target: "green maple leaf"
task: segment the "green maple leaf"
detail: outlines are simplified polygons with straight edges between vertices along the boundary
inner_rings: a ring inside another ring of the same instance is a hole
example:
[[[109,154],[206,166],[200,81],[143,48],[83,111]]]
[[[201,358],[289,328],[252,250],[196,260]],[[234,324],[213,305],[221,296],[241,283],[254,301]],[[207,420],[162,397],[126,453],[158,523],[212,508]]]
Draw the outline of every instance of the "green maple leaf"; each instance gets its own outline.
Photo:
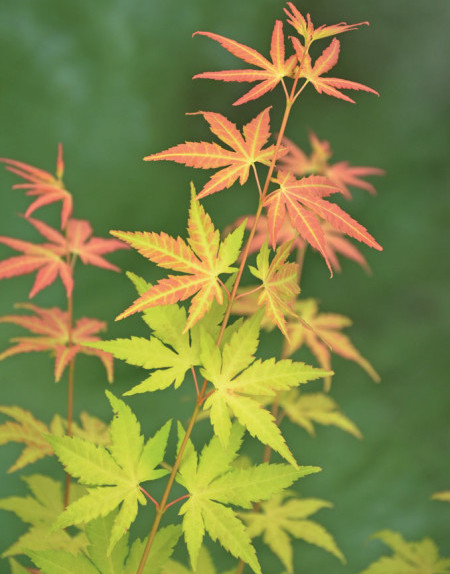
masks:
[[[0,509],[12,512],[18,516],[23,522],[30,525],[28,531],[20,537],[15,543],[2,553],[3,558],[25,553],[23,549],[64,550],[73,555],[86,545],[86,536],[81,532],[72,537],[65,531],[52,532],[52,527],[55,521],[64,509],[64,504],[61,483],[43,475],[36,475],[21,477],[27,485],[30,491],[29,495],[22,497],[14,496],[5,498],[0,500]],[[81,493],[77,490],[71,489],[73,499]]]
[[[241,513],[240,515],[248,526],[248,533],[251,538],[262,536],[264,541],[280,559],[287,570],[289,574],[293,574],[293,559],[292,538],[302,539],[307,542],[318,546],[331,553],[345,563],[345,558],[337,546],[333,538],[323,526],[307,518],[320,509],[333,506],[328,502],[323,500],[311,498],[292,498],[285,500],[290,494],[285,493],[273,497],[270,501],[262,503],[260,512]]]
[[[382,530],[371,537],[380,539],[393,550],[394,554],[390,557],[382,557],[367,568],[360,574],[444,574],[450,572],[450,559],[444,559],[439,556],[439,552],[436,545],[431,539],[427,538],[417,542],[406,542],[400,534],[387,530]]]
[[[163,460],[170,429],[171,421],[167,422],[145,445],[138,420],[129,407],[111,393],[105,391],[115,414],[110,426],[111,445],[107,448],[76,437],[47,437],[55,452],[69,474],[79,479],[79,482],[90,487],[87,494],[69,506],[60,516],[56,522],[55,527],[64,528],[71,525],[86,523],[100,516],[105,516],[121,504],[120,510],[115,518],[108,549],[109,554],[133,522],[138,512],[138,503],[146,504],[146,499],[140,489],[140,483],[158,478],[167,474],[166,470],[156,468]]]
[[[263,464],[246,468],[238,468],[232,466],[241,445],[243,433],[243,427],[236,423],[230,429],[228,447],[224,448],[216,436],[204,447],[199,458],[190,440],[187,444],[176,480],[189,491],[190,496],[180,509],[180,513],[183,517],[183,530],[193,570],[197,570],[197,563],[205,532],[207,532],[214,541],[218,540],[225,549],[248,564],[256,574],[260,574],[261,570],[252,544],[245,528],[229,504],[251,509],[253,503],[268,499],[290,485],[299,478],[321,470],[316,467],[305,467],[295,468],[291,465],[283,464]],[[179,445],[184,437],[184,430],[179,426]]]
[[[231,427],[231,413],[255,437],[272,448],[292,464],[296,465],[295,459],[288,448],[272,414],[261,406],[261,401],[256,398],[265,396],[274,397],[277,391],[287,390],[300,384],[325,376],[331,373],[289,359],[278,361],[271,359],[265,361],[255,360],[254,354],[258,345],[262,311],[252,318],[241,323],[225,344],[221,352],[210,335],[203,331],[201,358],[203,366],[202,373],[216,388],[204,403],[204,409],[210,409],[210,417],[215,432],[225,448],[228,443]]]

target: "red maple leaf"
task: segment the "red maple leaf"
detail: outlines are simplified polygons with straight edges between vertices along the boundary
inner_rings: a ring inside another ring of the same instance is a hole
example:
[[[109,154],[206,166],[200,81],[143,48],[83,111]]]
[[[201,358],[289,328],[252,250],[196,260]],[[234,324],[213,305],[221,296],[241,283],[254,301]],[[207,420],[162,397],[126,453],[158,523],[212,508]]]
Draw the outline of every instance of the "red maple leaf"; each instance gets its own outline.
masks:
[[[335,25],[327,26],[323,25],[316,29],[315,30],[309,14],[307,14],[306,20],[304,17],[294,5],[292,2],[287,2],[291,12],[287,8],[283,9],[288,17],[288,23],[295,28],[298,33],[305,38],[305,44],[309,45],[312,41],[353,30],[362,25],[369,25],[369,22],[360,22],[356,24],[347,25],[344,21]]]
[[[332,273],[331,265],[327,252],[325,235],[319,218],[327,221],[333,228],[378,250],[382,250],[381,247],[362,225],[353,219],[337,205],[323,199],[330,194],[343,192],[340,188],[323,176],[310,176],[298,180],[290,173],[279,173],[277,180],[279,187],[267,197],[265,204],[268,209],[269,235],[272,246],[277,244],[279,232],[287,213],[292,225],[301,236],[305,240],[321,253]]]
[[[72,196],[65,188],[62,179],[64,171],[63,152],[62,144],[59,144],[56,171],[56,177],[48,172],[25,163],[7,158],[0,158],[0,162],[6,163],[6,169],[26,180],[29,183],[17,184],[13,185],[13,189],[26,189],[26,195],[32,197],[36,196],[36,199],[31,203],[24,216],[28,217],[40,207],[62,200],[61,223],[61,228],[65,228],[66,224],[72,213],[73,205]]]
[[[69,333],[69,318],[68,313],[58,308],[44,309],[31,304],[19,304],[18,307],[32,311],[34,315],[9,315],[0,317],[0,323],[11,323],[21,326],[37,336],[16,337],[10,340],[15,344],[0,355],[0,360],[21,353],[49,351],[55,356],[55,366],[54,373],[56,383],[60,380],[65,369],[71,360],[79,353],[97,356],[102,362],[106,370],[109,383],[113,381],[113,356],[109,353],[83,346],[84,344],[100,340],[96,333],[105,330],[106,326],[105,322],[89,318],[79,318]]]
[[[41,221],[33,218],[27,219],[49,243],[36,244],[31,242],[0,236],[0,242],[24,254],[0,261],[0,279],[31,273],[37,270],[36,278],[29,295],[30,299],[41,290],[54,282],[59,275],[66,289],[67,296],[71,295],[73,288],[73,275],[72,266],[75,256],[79,256],[83,263],[118,271],[118,267],[112,264],[102,257],[103,254],[120,249],[125,249],[129,247],[119,240],[113,239],[91,238],[92,229],[88,221],[72,219],[68,221],[65,235]]]
[[[299,77],[303,77],[314,86],[318,93],[323,93],[355,104],[355,101],[340,91],[340,89],[346,89],[359,90],[373,93],[379,95],[375,90],[362,84],[348,80],[322,76],[336,65],[339,56],[340,44],[339,40],[334,37],[330,44],[317,59],[313,67],[311,57],[297,38],[293,37],[291,39],[299,60],[302,64],[302,68]]]
[[[232,105],[239,105],[258,98],[275,88],[281,82],[283,78],[291,75],[297,62],[295,55],[285,60],[285,45],[282,22],[277,20],[274,27],[272,35],[270,54],[272,62],[268,60],[257,51],[247,46],[217,34],[206,32],[198,32],[194,34],[204,35],[220,43],[224,48],[243,61],[260,69],[231,70],[212,72],[206,72],[195,75],[193,79],[202,78],[232,82],[260,82]]]
[[[373,194],[377,194],[374,186],[361,178],[366,176],[375,175],[381,176],[385,174],[384,170],[375,167],[357,166],[352,166],[346,161],[330,164],[329,161],[333,154],[329,143],[325,140],[319,140],[312,131],[309,135],[312,151],[310,156],[303,152],[299,147],[286,137],[282,140],[284,147],[288,150],[286,155],[281,158],[280,162],[280,166],[283,171],[288,171],[297,176],[303,176],[312,174],[325,176],[334,183],[342,188],[343,195],[350,200],[351,196],[348,186],[358,187],[367,191]]]
[[[145,161],[157,161],[161,160],[174,161],[191,167],[204,169],[217,168],[223,168],[213,175],[197,196],[201,198],[232,186],[238,179],[241,185],[245,184],[249,176],[250,168],[257,162],[269,165],[273,157],[275,149],[273,145],[263,149],[270,136],[269,113],[270,106],[243,127],[243,135],[239,132],[236,125],[220,114],[211,112],[200,112],[209,124],[212,132],[224,143],[232,149],[226,149],[215,143],[201,142],[188,142],[171,147],[167,150],[145,157]],[[284,153],[284,148],[278,152],[278,158]]]

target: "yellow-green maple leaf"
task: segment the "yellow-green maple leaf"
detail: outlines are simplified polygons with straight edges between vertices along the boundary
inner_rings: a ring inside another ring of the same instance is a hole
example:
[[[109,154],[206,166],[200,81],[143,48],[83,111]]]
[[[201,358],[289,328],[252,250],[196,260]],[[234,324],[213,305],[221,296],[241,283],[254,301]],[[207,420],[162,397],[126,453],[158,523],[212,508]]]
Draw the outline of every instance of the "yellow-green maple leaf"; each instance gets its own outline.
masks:
[[[185,566],[174,560],[169,560],[162,569],[161,574],[218,574],[207,548],[202,546],[199,552],[197,566],[195,573],[192,569]],[[235,574],[237,568],[234,568],[222,574]]]
[[[191,495],[179,510],[183,518],[183,529],[193,569],[198,570],[197,563],[205,532],[214,540],[218,540],[225,549],[248,564],[256,574],[262,574],[257,558],[246,529],[229,504],[251,509],[252,503],[269,499],[275,494],[288,487],[297,479],[312,473],[318,472],[320,468],[307,466],[296,468],[289,464],[264,464],[242,468],[232,466],[242,442],[243,428],[236,423],[231,427],[227,449],[223,447],[218,437],[214,436],[198,456],[191,442],[187,443],[183,459],[176,480],[185,487]],[[179,446],[184,438],[184,430],[179,426]]]
[[[383,530],[373,535],[373,538],[377,538],[384,542],[395,553],[390,557],[383,557],[373,563],[360,574],[444,574],[450,572],[450,558],[441,558],[436,544],[430,538],[425,538],[417,542],[408,542],[398,533],[388,530]]]
[[[88,441],[75,437],[47,437],[55,452],[69,474],[78,479],[80,483],[89,486],[87,494],[69,506],[57,520],[55,527],[64,528],[68,526],[88,522],[100,516],[104,516],[120,505],[122,505],[114,521],[109,546],[109,553],[135,519],[138,511],[138,503],[146,504],[146,499],[140,489],[140,483],[158,478],[168,473],[166,470],[156,468],[163,460],[171,422],[166,423],[145,445],[138,420],[129,407],[109,392],[105,391],[115,414],[110,426],[111,443],[109,447],[97,446]]]
[[[287,417],[294,423],[305,429],[310,435],[314,436],[315,432],[314,423],[328,426],[333,425],[349,433],[358,438],[362,437],[361,433],[355,424],[346,416],[341,412],[337,404],[328,394],[320,393],[302,393],[295,389],[288,393],[282,395],[280,404]]]
[[[12,419],[0,425],[0,446],[12,442],[24,444],[25,446],[16,462],[7,471],[14,472],[42,458],[53,454],[53,448],[43,436],[50,433],[61,437],[66,433],[67,421],[56,414],[48,426],[35,418],[31,412],[17,406],[0,406],[0,412]],[[74,422],[72,426],[72,435],[88,439],[95,444],[106,444],[110,441],[106,424],[97,418],[83,412],[80,414],[81,426]]]
[[[25,550],[64,550],[73,556],[88,544],[85,535],[81,532],[72,537],[64,530],[53,532],[52,527],[55,521],[64,509],[63,495],[60,483],[46,476],[39,474],[20,477],[26,482],[31,494],[24,497],[12,496],[0,500],[0,509],[12,512],[18,516],[23,522],[31,526],[25,534],[21,535],[15,543],[2,553],[3,558],[25,553]],[[78,489],[71,489],[72,501],[80,494]]]
[[[292,464],[296,465],[295,459],[286,444],[272,414],[261,406],[261,401],[257,399],[262,396],[275,396],[277,391],[287,390],[300,384],[331,374],[330,372],[314,368],[299,362],[294,362],[288,359],[276,362],[273,358],[265,361],[255,360],[254,354],[258,345],[261,316],[261,311],[252,318],[243,322],[230,338],[221,351],[207,333],[203,333],[201,358],[203,366],[202,373],[216,388],[204,403],[204,409],[210,409],[210,416],[214,431],[225,448],[228,443],[232,414],[254,436],[264,444],[268,445]]]
[[[287,498],[289,493],[277,495],[267,502],[261,503],[261,509],[259,513],[254,512],[242,513],[240,515],[248,526],[248,533],[251,538],[262,536],[264,541],[280,559],[289,573],[293,574],[293,552],[291,538],[297,538],[320,547],[336,556],[341,562],[345,562],[345,558],[332,537],[324,527],[308,518],[321,509],[333,506],[328,502],[323,500],[311,498]]]
[[[448,491],[443,491],[437,492],[432,495],[432,499],[434,500],[438,500],[443,501],[450,502],[450,490],[446,490]]]

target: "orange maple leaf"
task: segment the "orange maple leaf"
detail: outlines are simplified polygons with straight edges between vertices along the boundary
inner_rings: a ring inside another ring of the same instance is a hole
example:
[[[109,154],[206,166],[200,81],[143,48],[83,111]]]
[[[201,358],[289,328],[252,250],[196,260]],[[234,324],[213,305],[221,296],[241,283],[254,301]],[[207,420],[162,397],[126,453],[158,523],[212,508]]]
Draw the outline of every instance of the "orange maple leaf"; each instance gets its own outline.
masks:
[[[212,132],[224,143],[232,149],[232,151],[224,148],[215,143],[199,142],[188,142],[174,146],[164,151],[145,157],[145,161],[157,161],[161,160],[174,161],[191,167],[204,169],[217,168],[223,168],[213,175],[198,195],[199,199],[232,186],[238,179],[241,185],[245,184],[249,176],[250,168],[257,162],[269,165],[273,157],[275,149],[273,145],[263,149],[270,136],[269,113],[270,107],[264,110],[255,118],[243,127],[243,136],[239,131],[236,126],[221,114],[210,112],[199,112],[209,124]],[[284,148],[279,150],[277,158],[285,153]]]
[[[306,46],[307,45],[316,40],[349,31],[353,30],[362,25],[369,25],[369,22],[361,22],[354,24],[348,25],[344,22],[329,26],[323,25],[315,29],[309,14],[307,14],[306,20],[292,2],[287,2],[288,8],[283,9],[288,17],[288,23],[295,28],[300,35],[304,37]]]
[[[159,234],[154,232],[133,232],[111,231],[111,234],[128,243],[145,257],[161,267],[181,272],[184,275],[173,275],[161,280],[144,293],[126,310],[118,316],[117,320],[150,307],[172,304],[186,299],[193,295],[184,333],[205,315],[215,298],[220,305],[224,301],[219,275],[223,273],[232,273],[235,269],[229,266],[237,260],[244,230],[243,226],[228,235],[223,242],[220,242],[219,232],[214,227],[212,221],[199,202],[192,185],[192,193],[188,224],[188,240],[187,244],[181,237],[173,238],[163,232]]]
[[[375,382],[379,382],[380,378],[372,366],[359,352],[353,345],[348,337],[339,331],[344,328],[352,325],[352,321],[346,316],[332,313],[319,314],[317,301],[313,299],[306,299],[295,302],[295,310],[311,328],[306,328],[301,322],[294,320],[288,321],[287,328],[289,338],[283,342],[283,357],[289,357],[304,344],[308,346],[322,368],[331,370],[331,351],[347,359],[355,362],[366,371]],[[328,376],[325,380],[325,389],[329,390],[332,380]]]
[[[116,239],[91,237],[92,229],[88,221],[72,219],[68,221],[64,235],[57,230],[37,219],[29,218],[27,219],[49,243],[35,244],[31,242],[0,236],[0,242],[24,254],[0,261],[0,279],[31,273],[37,270],[36,278],[29,295],[30,299],[41,290],[54,282],[59,274],[69,297],[73,289],[73,275],[72,264],[75,256],[79,256],[83,263],[118,271],[118,267],[112,264],[102,257],[103,254],[120,249],[125,249],[129,247]],[[72,255],[72,262],[66,259],[67,254]]]
[[[292,225],[301,236],[305,240],[322,254],[332,275],[332,270],[327,251],[324,231],[318,217],[327,221],[334,228],[378,250],[383,249],[368,232],[365,228],[352,218],[338,206],[322,198],[334,193],[342,193],[342,189],[323,176],[310,176],[297,180],[292,174],[279,172],[277,180],[279,187],[267,197],[265,204],[268,209],[269,235],[272,246],[276,245],[279,232],[287,213]]]
[[[62,179],[64,171],[63,152],[62,144],[59,144],[56,168],[56,177],[48,172],[25,163],[7,158],[0,158],[0,162],[6,163],[6,169],[26,180],[29,183],[17,184],[13,185],[13,189],[26,189],[25,195],[32,197],[36,195],[36,199],[31,203],[24,216],[28,217],[40,207],[62,200],[61,223],[61,229],[65,228],[66,224],[72,213],[73,205],[72,195],[65,188]]]
[[[260,69],[229,70],[213,72],[206,72],[195,75],[194,79],[201,78],[234,82],[260,82],[232,105],[239,105],[258,98],[275,88],[282,79],[291,75],[297,63],[295,55],[285,60],[285,44],[282,21],[276,20],[272,35],[270,54],[272,62],[268,60],[257,51],[247,46],[220,35],[207,32],[198,32],[194,34],[204,35],[218,42],[227,50],[235,56],[248,64],[255,66]]]
[[[367,176],[376,175],[380,176],[385,174],[384,170],[375,167],[357,166],[352,166],[346,161],[330,164],[329,161],[333,154],[329,143],[325,140],[319,140],[317,136],[311,131],[309,135],[312,151],[310,157],[288,138],[284,137],[282,142],[288,153],[280,159],[280,168],[284,171],[288,171],[297,176],[303,176],[312,174],[325,176],[331,181],[342,188],[343,195],[350,200],[351,196],[348,186],[358,187],[367,191],[372,194],[377,194],[374,186],[361,178]]]
[[[311,57],[297,38],[293,37],[291,39],[299,60],[302,64],[299,78],[303,77],[314,86],[319,94],[323,93],[355,104],[355,101],[345,94],[340,91],[340,89],[346,89],[359,90],[373,93],[379,96],[378,92],[369,87],[359,83],[344,79],[327,77],[322,76],[334,67],[338,61],[340,46],[340,42],[334,37],[329,46],[325,49],[312,67]]]
[[[49,351],[55,356],[55,366],[54,370],[55,382],[59,381],[68,363],[79,353],[97,356],[102,362],[106,370],[109,383],[113,381],[113,356],[109,353],[83,346],[84,344],[100,340],[97,333],[106,329],[106,323],[97,319],[85,318],[78,319],[70,331],[69,326],[69,318],[68,313],[58,308],[44,309],[31,304],[18,304],[17,307],[32,311],[34,315],[7,315],[0,318],[0,323],[11,323],[21,326],[37,336],[16,337],[10,340],[16,344],[0,354],[0,361],[10,356],[22,353]]]

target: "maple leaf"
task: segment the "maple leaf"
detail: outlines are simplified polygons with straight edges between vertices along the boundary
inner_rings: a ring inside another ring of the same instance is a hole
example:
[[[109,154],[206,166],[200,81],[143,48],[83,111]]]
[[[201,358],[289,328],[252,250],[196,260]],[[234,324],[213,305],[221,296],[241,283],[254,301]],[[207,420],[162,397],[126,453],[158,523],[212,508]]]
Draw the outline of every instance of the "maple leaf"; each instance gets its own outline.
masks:
[[[280,404],[287,417],[294,423],[306,430],[311,436],[315,435],[314,423],[326,426],[333,425],[351,434],[357,438],[362,438],[361,432],[353,422],[341,412],[337,404],[329,395],[322,393],[301,393],[295,389],[288,393],[284,393],[281,397]]]
[[[300,384],[325,376],[329,376],[332,372],[314,368],[303,363],[284,360],[276,362],[273,358],[265,361],[255,360],[254,354],[258,346],[261,317],[262,313],[258,312],[253,318],[240,323],[221,350],[216,346],[215,342],[208,333],[204,332],[201,341],[202,345],[201,356],[203,367],[201,371],[204,377],[214,385],[215,391],[209,395],[204,404],[204,410],[211,409],[210,416],[214,431],[225,448],[228,444],[231,426],[231,413],[246,427],[250,434],[269,446],[294,466],[297,464],[282,435],[272,414],[261,406],[261,401],[257,399],[264,396],[273,397],[277,391],[287,390]]]
[[[342,193],[348,199],[352,198],[348,186],[358,187],[367,191],[372,194],[376,194],[375,187],[370,183],[362,179],[362,177],[374,175],[380,176],[385,174],[384,170],[375,167],[359,166],[352,166],[346,161],[330,164],[329,161],[333,154],[329,143],[325,140],[319,140],[314,132],[310,132],[309,136],[312,152],[309,158],[299,147],[285,136],[282,141],[283,145],[288,153],[280,159],[280,167],[283,171],[287,171],[297,176],[303,176],[312,174],[317,175],[323,175],[338,186],[342,188]]]
[[[291,538],[302,539],[308,543],[313,544],[331,553],[345,564],[345,559],[333,538],[323,526],[309,519],[309,516],[324,508],[331,508],[332,504],[323,500],[311,498],[292,498],[285,500],[291,493],[277,494],[267,502],[261,503],[261,509],[259,513],[252,512],[240,513],[240,517],[244,520],[248,527],[248,533],[251,538],[262,536],[264,541],[283,563],[289,574],[293,574],[293,552]]]
[[[283,78],[291,75],[296,65],[296,59],[295,55],[285,60],[285,44],[282,21],[277,20],[274,26],[271,43],[270,55],[272,61],[268,60],[257,51],[247,46],[220,35],[208,32],[197,32],[193,34],[206,36],[220,43],[224,48],[243,61],[260,69],[229,70],[214,72],[206,72],[195,75],[193,79],[201,78],[234,82],[260,82],[246,94],[237,100],[233,105],[239,105],[258,98],[272,90],[281,82]]]
[[[320,471],[318,467],[305,466],[297,468],[284,464],[271,464],[265,463],[244,469],[232,466],[242,442],[243,428],[235,423],[230,429],[228,446],[225,448],[216,436],[203,448],[200,458],[189,440],[176,480],[186,488],[190,494],[189,498],[180,509],[179,514],[183,515],[183,529],[193,569],[198,571],[197,560],[206,530],[213,540],[218,540],[231,554],[249,564],[255,573],[260,574],[261,570],[253,547],[244,526],[230,507],[226,506],[230,504],[251,509],[252,503],[268,499],[290,485],[299,478]],[[179,424],[179,449],[185,432]]]
[[[368,232],[365,228],[352,218],[337,205],[322,199],[328,195],[341,192],[341,188],[337,186],[325,177],[314,175],[297,180],[292,174],[279,172],[276,182],[280,187],[267,196],[265,203],[268,211],[269,234],[272,247],[276,245],[279,231],[287,213],[292,225],[301,236],[323,256],[332,275],[332,269],[327,253],[324,232],[318,217],[325,220],[336,229],[378,250],[383,249]]]
[[[298,58],[302,65],[299,77],[303,77],[314,86],[316,90],[319,94],[323,93],[355,104],[355,101],[345,94],[340,91],[340,89],[349,89],[369,92],[379,96],[378,92],[371,88],[362,84],[353,81],[337,78],[321,76],[334,67],[338,61],[340,46],[340,41],[334,38],[330,44],[322,53],[312,66],[311,58],[297,38],[292,37],[292,42]]]
[[[8,561],[11,569],[11,574],[29,574],[29,570],[25,568],[19,563],[15,560],[10,558]]]
[[[307,329],[297,321],[288,322],[287,328],[290,340],[284,342],[283,356],[290,356],[304,344],[308,346],[322,368],[331,370],[331,350],[335,353],[346,359],[353,361],[366,371],[375,382],[379,382],[380,378],[369,362],[365,359],[353,345],[348,337],[339,331],[344,328],[352,325],[352,321],[348,317],[332,313],[319,313],[317,301],[313,299],[298,300],[294,308],[311,328]],[[325,377],[325,388],[329,389],[331,385],[331,377]]]
[[[43,574],[53,574],[67,572],[75,572],[79,574],[133,574],[137,571],[146,543],[137,538],[130,547],[128,532],[123,536],[114,548],[110,554],[108,550],[110,537],[113,531],[118,512],[116,510],[103,517],[99,517],[88,524],[85,529],[87,544],[76,557],[63,550],[50,550],[32,549],[26,552],[41,570]],[[160,574],[161,567],[168,561],[181,534],[181,526],[170,525],[157,531],[142,574]]]
[[[79,480],[81,484],[89,486],[87,494],[68,506],[55,523],[55,528],[62,528],[88,522],[100,516],[105,516],[120,505],[121,507],[114,521],[107,551],[108,555],[133,522],[138,512],[138,503],[146,505],[146,499],[140,488],[140,483],[158,478],[167,474],[166,470],[156,468],[163,460],[171,423],[170,420],[150,439],[145,443],[138,420],[129,407],[122,401],[107,391],[105,391],[115,414],[110,426],[111,444],[106,448],[76,437],[59,437],[48,435],[47,438],[68,473]]]
[[[164,566],[160,574],[194,574],[198,573],[205,574],[218,574],[210,555],[205,546],[202,546],[199,551],[196,571],[186,567],[180,563],[170,559]],[[224,574],[235,574],[236,568],[235,568],[223,573]]]
[[[168,387],[173,383],[176,389],[184,382],[186,372],[196,365],[200,364],[199,354],[194,341],[191,342],[189,332],[183,333],[186,322],[186,313],[185,309],[175,304],[147,309],[144,313],[146,322],[154,331],[154,336],[147,338],[134,336],[128,339],[124,338],[90,344],[90,346],[110,353],[116,358],[124,361],[130,364],[154,371],[142,382],[125,393],[126,395],[161,390]]]
[[[28,218],[28,220],[49,243],[37,244],[31,242],[0,236],[0,242],[25,254],[0,261],[0,279],[31,273],[38,270],[34,284],[29,294],[30,298],[44,288],[54,282],[59,275],[66,289],[67,296],[71,295],[73,288],[73,277],[72,264],[77,256],[85,263],[112,270],[119,271],[118,267],[112,264],[102,257],[102,255],[119,249],[128,249],[127,245],[115,239],[91,237],[92,229],[88,221],[72,219],[68,221],[64,235],[38,219]],[[72,256],[72,263],[67,260],[67,255]]]
[[[59,144],[56,171],[56,177],[48,172],[25,163],[7,158],[0,158],[0,162],[6,163],[6,169],[26,180],[28,183],[14,185],[12,189],[26,189],[26,195],[31,197],[38,196],[27,209],[25,216],[28,217],[40,207],[62,200],[61,223],[61,229],[65,228],[68,220],[72,214],[73,204],[72,195],[65,188],[62,179],[64,171],[63,152],[62,144]]]
[[[450,559],[440,558],[436,544],[431,539],[425,538],[417,542],[406,542],[400,534],[387,530],[383,530],[373,535],[372,538],[378,538],[393,550],[394,554],[390,557],[382,557],[362,572],[359,574],[444,574],[450,572]]]
[[[188,225],[188,244],[180,237],[175,239],[164,233],[110,231],[113,235],[128,243],[144,256],[161,267],[175,270],[185,274],[177,276],[171,275],[167,278],[161,280],[138,298],[131,306],[116,318],[120,319],[154,306],[173,304],[184,300],[193,295],[184,332],[188,330],[207,313],[214,299],[221,305],[223,297],[219,275],[223,273],[233,273],[235,269],[231,265],[238,257],[244,230],[243,226],[228,235],[222,243],[218,231],[214,227],[210,218],[201,205],[195,195],[195,191],[192,185],[192,191]]]
[[[144,157],[145,161],[174,161],[191,167],[204,169],[217,168],[222,168],[211,177],[198,195],[198,199],[230,187],[239,179],[240,185],[244,185],[248,179],[251,167],[257,162],[268,166],[273,158],[276,146],[272,145],[263,149],[270,136],[269,114],[270,108],[269,106],[256,117],[243,127],[243,135],[239,132],[236,125],[220,114],[211,112],[196,112],[202,115],[209,124],[212,132],[224,143],[232,149],[230,150],[222,147],[215,143],[201,142],[185,142],[158,153]],[[280,157],[284,152],[284,148],[280,148],[276,157]]]
[[[448,491],[442,491],[434,493],[431,498],[434,500],[436,500],[450,502],[450,490],[446,490]]]
[[[300,35],[304,37],[306,45],[310,45],[313,41],[353,30],[362,25],[369,25],[369,22],[361,22],[349,25],[344,22],[329,26],[323,25],[315,29],[309,14],[307,14],[306,20],[292,2],[287,2],[288,8],[283,9],[288,17],[288,23],[295,28]]]
[[[324,247],[327,257],[334,272],[341,272],[342,268],[337,255],[339,254],[357,263],[368,273],[372,272],[365,258],[359,250],[346,238],[342,232],[334,228],[327,222],[323,220],[318,220],[323,230],[325,244]],[[301,258],[307,244],[293,227],[290,222],[289,218],[285,218],[281,224],[276,240],[276,245],[281,245],[287,242],[292,242],[292,248],[296,250]],[[269,230],[267,216],[261,215],[258,220],[255,233],[249,248],[249,253],[259,252],[263,244],[267,241]],[[246,220],[246,229],[251,229],[254,223],[255,217],[251,215],[237,219],[230,228],[236,227]]]
[[[51,528],[54,522],[64,509],[63,493],[60,483],[46,476],[35,474],[37,475],[24,476],[20,478],[26,483],[32,494],[24,497],[14,496],[0,499],[0,509],[15,513],[23,522],[30,525],[28,531],[24,534],[6,550],[2,552],[3,557],[13,556],[18,554],[22,554],[29,550],[65,550],[72,558],[88,543],[84,534],[79,532],[74,536],[70,536],[66,531],[52,532]],[[71,493],[74,501],[79,494],[75,488]]]
[[[16,354],[32,352],[44,352],[48,351],[55,356],[55,366],[54,370],[55,382],[59,382],[66,367],[79,353],[97,356],[104,365],[110,384],[113,379],[113,359],[111,354],[100,350],[95,350],[82,345],[99,340],[97,333],[106,329],[106,323],[97,319],[85,318],[78,319],[72,329],[69,328],[69,313],[57,308],[44,309],[31,304],[24,303],[15,306],[32,311],[34,315],[7,315],[0,318],[0,323],[12,323],[25,328],[37,336],[16,337],[10,340],[15,344],[0,354],[0,360]]]
[[[1,236],[0,237],[0,242],[24,254],[17,256],[11,257],[0,262],[0,279],[9,278],[26,274],[31,273],[37,270],[37,274],[32,288],[29,294],[30,298],[34,297],[37,293],[54,282],[59,275],[65,287],[68,298],[73,290],[73,273],[70,265],[63,256],[65,252],[65,247],[63,252],[60,245],[53,243],[48,243],[36,244],[27,241]],[[36,220],[29,218],[28,220],[40,231],[45,231],[47,238],[51,231],[56,236],[64,237],[56,231],[45,224]]]
[[[7,444],[11,442],[21,443],[25,446],[17,461],[8,469],[9,473],[20,469],[42,458],[53,454],[53,450],[44,436],[49,433],[59,436],[65,436],[67,428],[67,422],[56,414],[48,426],[34,417],[31,412],[16,406],[0,406],[0,413],[13,419],[0,425],[0,445]],[[72,424],[72,435],[90,440],[95,444],[107,445],[110,441],[107,426],[100,420],[82,411],[80,415],[81,426],[74,422]]]
[[[253,275],[262,281],[263,288],[261,293],[258,298],[258,305],[265,304],[265,310],[266,316],[276,324],[284,335],[288,336],[286,325],[285,315],[295,315],[293,308],[293,304],[297,295],[300,291],[297,280],[298,276],[298,265],[295,263],[287,263],[286,260],[290,253],[292,242],[285,243],[278,248],[273,259],[269,265],[269,249],[266,241],[261,248],[256,260],[256,268],[250,266],[250,270]]]

